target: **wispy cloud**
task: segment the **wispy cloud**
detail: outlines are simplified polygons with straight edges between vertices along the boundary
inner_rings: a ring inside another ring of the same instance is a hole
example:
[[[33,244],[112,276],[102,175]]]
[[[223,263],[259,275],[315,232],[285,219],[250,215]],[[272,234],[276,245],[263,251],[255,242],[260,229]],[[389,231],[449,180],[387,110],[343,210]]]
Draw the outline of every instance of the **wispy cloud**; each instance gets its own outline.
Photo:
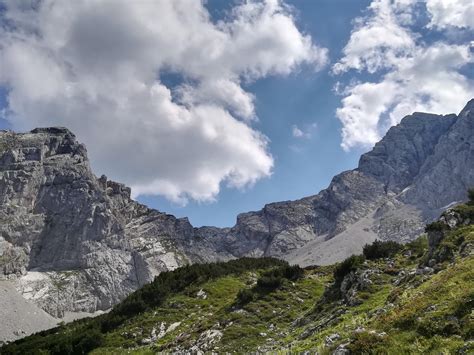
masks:
[[[308,124],[303,127],[305,128],[301,128],[296,125],[297,124],[292,125],[292,130],[291,130],[293,138],[304,139],[310,139],[312,136],[314,131],[317,127],[317,123],[311,123],[313,124]]]

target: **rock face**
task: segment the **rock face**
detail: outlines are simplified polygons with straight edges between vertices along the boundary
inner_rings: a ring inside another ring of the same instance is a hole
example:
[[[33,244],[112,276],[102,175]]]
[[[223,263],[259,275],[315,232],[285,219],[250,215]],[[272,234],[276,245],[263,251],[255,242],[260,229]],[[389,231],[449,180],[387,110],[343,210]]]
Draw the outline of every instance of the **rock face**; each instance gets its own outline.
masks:
[[[121,184],[110,181],[104,176],[97,178],[91,173],[85,147],[77,142],[73,134],[65,128],[34,129],[27,134],[0,133],[0,272],[3,278],[14,280],[19,291],[28,299],[32,299],[54,317],[62,317],[65,311],[82,311],[91,312],[109,308],[162,271],[172,269],[190,262],[202,261],[190,251],[193,243],[200,244],[197,250],[210,259],[219,259],[210,251],[205,250],[205,243],[193,238],[195,232],[187,219],[181,219],[150,209],[131,200],[130,189]]]
[[[459,115],[438,115],[418,113],[405,117],[399,125],[391,128],[383,139],[369,152],[362,156],[357,169],[344,172],[334,177],[329,187],[318,194],[296,201],[268,204],[260,211],[240,215],[236,226],[226,233],[227,250],[237,251],[238,255],[259,255],[276,256],[302,265],[319,264],[330,264],[341,260],[352,254],[361,252],[364,244],[372,242],[376,239],[394,240],[400,242],[407,242],[422,233],[426,223],[435,219],[450,204],[466,200],[466,190],[474,184],[474,100],[471,100]]]
[[[20,134],[0,130],[0,278],[10,280],[24,297],[33,301],[54,317],[61,317],[67,312],[94,312],[107,309],[161,272],[189,263],[223,260],[245,256],[275,256],[303,265],[333,263],[362,250],[363,245],[377,238],[408,241],[423,231],[424,224],[434,219],[448,205],[465,199],[466,189],[474,184],[474,100],[458,115],[444,116],[420,113],[405,117],[398,126],[391,128],[387,134],[372,150],[361,157],[358,168],[335,176],[328,188],[315,195],[298,200],[268,204],[260,211],[240,214],[233,228],[193,227],[185,217],[181,219],[146,207],[130,199],[130,189],[103,176],[98,179],[91,171],[85,149],[66,128],[43,128]]]

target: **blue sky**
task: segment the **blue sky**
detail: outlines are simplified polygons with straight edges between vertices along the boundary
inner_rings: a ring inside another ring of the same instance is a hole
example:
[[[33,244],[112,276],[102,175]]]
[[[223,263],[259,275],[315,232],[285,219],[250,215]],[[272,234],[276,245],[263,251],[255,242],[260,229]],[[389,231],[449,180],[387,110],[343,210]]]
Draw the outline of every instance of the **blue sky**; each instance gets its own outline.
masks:
[[[334,115],[341,99],[331,92],[336,80],[328,71],[316,72],[307,68],[286,77],[269,77],[250,85],[249,90],[257,97],[256,108],[259,121],[256,126],[270,138],[270,150],[276,160],[272,176],[259,181],[251,188],[240,190],[223,186],[216,202],[190,203],[184,207],[169,201],[165,197],[147,196],[140,196],[138,200],[148,205],[181,217],[188,217],[194,225],[233,226],[238,213],[261,209],[266,203],[296,199],[315,194],[327,186],[334,175],[357,166],[360,153],[366,150],[361,148],[346,152],[341,149],[340,123]],[[369,1],[333,0],[310,1],[297,0],[288,2],[296,8],[299,27],[317,38],[320,44],[327,47],[332,61],[336,61],[350,34],[352,28],[351,21],[365,10]],[[292,134],[292,126],[295,124],[302,128],[317,123],[310,139],[295,139]],[[223,9],[229,6],[220,0],[208,1],[210,12],[216,16],[222,15]]]
[[[266,203],[296,199],[317,193],[328,185],[333,175],[356,167],[360,154],[366,151],[405,115],[414,111],[457,112],[473,93],[473,21],[468,15],[474,7],[470,1],[456,0],[446,8],[439,1],[383,0],[364,1],[342,0],[299,0],[256,2],[209,0],[203,3],[161,2],[144,9],[125,1],[108,8],[107,3],[91,8],[79,2],[66,12],[58,3],[41,2],[39,7],[21,8],[6,2],[0,18],[4,25],[0,38],[5,44],[0,50],[0,108],[3,112],[0,127],[24,130],[47,125],[67,125],[87,144],[94,172],[131,185],[141,203],[181,217],[187,216],[194,225],[233,226],[238,213],[261,209]]]

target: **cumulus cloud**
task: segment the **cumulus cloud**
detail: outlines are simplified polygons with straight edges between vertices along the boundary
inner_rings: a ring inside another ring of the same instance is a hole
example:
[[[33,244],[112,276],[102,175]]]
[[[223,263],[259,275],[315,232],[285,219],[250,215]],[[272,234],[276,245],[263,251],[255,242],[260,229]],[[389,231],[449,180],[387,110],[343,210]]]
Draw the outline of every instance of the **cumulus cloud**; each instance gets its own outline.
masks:
[[[384,67],[392,65],[392,60],[397,57],[409,51],[415,47],[415,41],[411,32],[400,25],[400,18],[409,14],[398,2],[392,3],[385,1],[373,1],[370,5],[368,10],[374,15],[361,18],[358,18],[354,21],[355,27],[351,34],[350,38],[343,50],[343,56],[341,60],[333,66],[333,72],[339,74],[350,69],[363,70],[373,73]]]
[[[474,81],[462,73],[462,68],[474,62],[473,49],[469,43],[452,43],[447,40],[440,40],[431,43],[423,38],[421,33],[413,31],[412,26],[414,13],[417,2],[409,0],[374,0],[369,7],[368,15],[355,21],[355,27],[345,48],[341,60],[333,66],[333,72],[338,75],[349,71],[366,72],[379,77],[376,81],[360,80],[344,86],[339,83],[335,91],[343,96],[342,105],[337,110],[337,115],[342,124],[342,146],[346,151],[355,146],[370,146],[379,140],[389,127],[396,124],[406,115],[416,111],[422,111],[440,113],[451,113],[459,111],[474,94]],[[459,13],[460,1],[444,2],[448,12]],[[427,27],[433,26],[434,15]]]
[[[134,194],[158,194],[180,203],[186,203],[189,198],[200,201],[215,199],[222,183],[238,188],[250,185],[271,174],[273,160],[267,146],[267,138],[251,126],[255,120],[254,97],[242,87],[242,82],[248,82],[270,75],[287,75],[303,64],[318,70],[327,62],[327,50],[314,44],[310,36],[298,30],[290,9],[279,0],[249,1],[237,4],[225,18],[216,22],[212,20],[203,2],[191,0],[150,1],[138,3],[126,0],[57,1],[53,0],[15,2],[5,2],[5,10],[1,14],[2,27],[0,31],[0,84],[8,87],[8,119],[15,129],[30,129],[37,126],[62,125],[71,128],[87,146],[95,170],[131,185]],[[163,79],[167,73],[182,78],[173,86]]]
[[[474,29],[474,2],[471,0],[427,0],[427,9],[430,13],[431,19],[429,26],[441,29],[445,29],[450,27],[469,28]]]

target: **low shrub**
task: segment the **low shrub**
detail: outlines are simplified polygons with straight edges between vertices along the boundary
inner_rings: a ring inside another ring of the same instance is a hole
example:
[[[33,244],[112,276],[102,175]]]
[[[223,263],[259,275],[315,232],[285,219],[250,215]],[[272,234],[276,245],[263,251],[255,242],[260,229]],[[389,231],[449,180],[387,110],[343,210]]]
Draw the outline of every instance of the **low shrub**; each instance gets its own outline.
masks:
[[[303,277],[304,273],[304,270],[298,265],[294,265],[292,266],[285,266],[283,269],[283,276],[287,279],[293,281],[295,281]]]
[[[425,230],[425,232],[440,232],[447,231],[449,228],[449,226],[443,222],[439,221],[436,221],[426,225]]]
[[[349,257],[342,262],[337,265],[333,272],[335,283],[336,285],[340,285],[345,276],[361,267],[365,260],[365,257],[362,255],[354,255]]]
[[[355,333],[351,342],[347,347],[351,354],[373,354],[386,353],[386,347],[388,343],[387,336],[381,336],[377,334],[373,334],[368,332],[363,332],[359,333]]]
[[[254,293],[249,289],[242,289],[238,292],[237,297],[237,304],[242,305],[244,305],[254,300]]]
[[[384,273],[390,275],[395,276],[399,274],[400,270],[399,268],[393,267],[387,266],[389,267],[385,267],[383,270]]]
[[[474,188],[470,188],[468,191],[469,204],[474,205]]]
[[[334,283],[325,289],[322,298],[320,302],[324,303],[341,299],[343,296],[340,287],[345,276],[352,272],[354,272],[363,265],[364,261],[366,260],[364,255],[354,255],[347,258],[343,261],[335,266],[333,273]],[[322,304],[317,304],[314,309],[319,309]]]
[[[469,225],[470,224],[474,223],[474,202],[471,201],[466,204],[459,205],[453,208],[453,210],[457,212],[465,222],[468,218],[470,221]]]
[[[403,293],[403,290],[400,288],[394,288],[387,297],[387,302],[391,303],[395,303]]]
[[[445,241],[439,246],[437,248],[434,252],[432,256],[432,258],[436,260],[439,264],[446,261],[453,260],[454,257],[456,252],[457,252],[458,248],[452,241]]]
[[[281,276],[273,275],[264,275],[258,279],[257,283],[257,287],[264,290],[273,290],[281,286],[282,284],[282,278]]]
[[[144,286],[130,295],[123,301],[112,309],[112,311],[100,318],[102,332],[107,332],[117,327],[129,318],[157,306],[161,305],[170,294],[183,291],[187,287],[191,285],[197,285],[212,279],[232,274],[237,274],[251,270],[265,269],[271,267],[279,268],[290,267],[286,262],[272,258],[242,258],[231,261],[205,264],[198,264],[188,265],[169,272],[164,272],[155,277],[154,281]]]
[[[404,245],[406,250],[411,252],[412,256],[412,257],[417,258],[422,257],[428,249],[428,239],[426,235],[422,235],[416,239]]]
[[[284,279],[295,281],[303,276],[304,270],[297,265],[292,266],[286,265],[285,266],[272,269],[263,273],[257,281],[257,288],[268,290],[274,290],[282,285]]]
[[[80,326],[76,332],[65,332],[61,333],[57,332],[58,328],[52,329],[48,331],[40,332],[28,337],[2,347],[0,351],[1,354],[42,354],[61,355],[65,354],[76,355],[87,354],[104,343],[104,336],[96,326]]]
[[[402,245],[393,241],[380,241],[376,240],[376,241],[369,245],[365,245],[363,249],[363,255],[369,260],[373,260],[381,258],[386,258],[391,257],[395,254],[402,249]]]
[[[471,292],[466,298],[462,299],[458,299],[456,305],[455,309],[453,313],[455,317],[461,318],[471,314],[471,313],[474,308],[474,290],[471,291]]]
[[[250,289],[244,289],[240,290],[237,296],[236,304],[240,306],[244,305],[264,295],[277,289],[282,286],[285,280],[295,281],[304,276],[304,270],[297,265],[292,266],[284,265],[264,272],[258,279],[256,285]]]
[[[104,335],[97,329],[95,328],[82,335],[82,336],[79,340],[75,346],[75,352],[79,354],[87,354],[92,350],[99,347],[103,344],[104,340]]]
[[[451,319],[431,318],[419,321],[418,320],[416,329],[419,334],[428,337],[432,337],[436,335],[439,335],[447,337],[454,335],[461,335],[461,329],[458,321]]]

